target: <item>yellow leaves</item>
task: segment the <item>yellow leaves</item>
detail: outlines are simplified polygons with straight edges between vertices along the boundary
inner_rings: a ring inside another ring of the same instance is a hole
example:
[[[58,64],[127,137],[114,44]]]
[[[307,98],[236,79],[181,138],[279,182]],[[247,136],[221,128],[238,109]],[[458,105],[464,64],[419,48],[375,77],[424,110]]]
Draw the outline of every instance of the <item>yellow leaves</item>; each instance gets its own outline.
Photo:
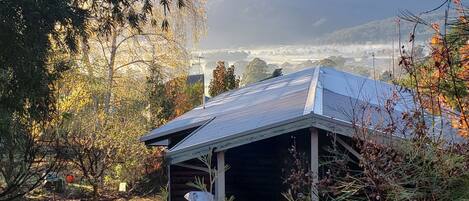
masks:
[[[461,100],[460,107],[463,109],[461,109],[459,118],[454,118],[452,122],[452,124],[454,127],[459,129],[459,134],[464,137],[469,137],[469,115],[468,117],[469,109],[469,97],[466,97]],[[459,54],[460,58],[461,66],[460,72],[456,76],[465,83],[467,89],[468,88],[469,90],[469,40],[467,40],[465,45],[462,46],[459,50]]]
[[[445,75],[446,72],[448,67],[449,67],[448,63],[446,59],[449,54],[449,50],[444,47],[443,41],[441,35],[438,33],[436,33],[432,36],[430,45],[431,47],[431,58],[434,63],[434,71],[438,71],[435,75],[434,73],[435,78],[440,78]],[[439,29],[439,25],[438,27],[434,27]]]
[[[173,102],[174,105],[174,109],[173,116],[169,118],[175,118],[181,115],[190,110],[193,106],[187,94],[185,89],[188,87],[186,83],[187,76],[180,76],[169,81],[165,84],[166,92],[166,96],[170,98]]]
[[[438,35],[436,34],[435,33],[431,39],[431,45],[437,45],[441,44],[441,37]]]
[[[456,114],[452,113],[447,114],[451,121],[451,125],[456,129],[461,136],[469,137],[468,116],[469,109],[468,104],[468,95],[460,94],[462,90],[466,89],[460,89],[462,83],[469,88],[469,41],[458,49],[453,49],[449,46],[443,40],[444,35],[440,34],[440,25],[435,22],[432,26],[436,33],[431,37],[430,43],[431,51],[429,63],[421,66],[415,70],[419,76],[416,81],[420,89],[422,105],[429,112],[436,115],[441,115],[445,110],[452,111],[456,110]],[[460,58],[454,58],[457,54]]]
[[[60,100],[59,101],[59,111],[65,112],[81,110],[83,108],[91,102],[91,93],[82,85],[77,85],[71,92]]]
[[[210,82],[209,91],[210,96],[214,97],[226,91],[225,80],[226,74],[226,70],[224,61],[218,61],[217,64],[216,68],[213,71],[213,78]]]
[[[33,122],[31,126],[31,134],[33,139],[37,140],[41,135],[44,128],[43,128],[42,124],[37,122]]]
[[[458,129],[458,133],[462,136],[467,138],[468,136],[469,138],[469,126],[468,121],[469,119],[466,118],[465,115],[462,114],[458,117],[460,118],[453,118],[451,122],[451,123],[454,128]]]
[[[459,49],[460,60],[461,62],[461,70],[458,74],[458,77],[463,80],[465,81],[465,85],[469,88],[469,39],[464,46]]]
[[[465,42],[467,43],[461,47],[459,51],[461,58],[461,60],[466,61],[466,63],[468,58],[469,60],[469,40]],[[467,66],[467,63],[466,64]]]

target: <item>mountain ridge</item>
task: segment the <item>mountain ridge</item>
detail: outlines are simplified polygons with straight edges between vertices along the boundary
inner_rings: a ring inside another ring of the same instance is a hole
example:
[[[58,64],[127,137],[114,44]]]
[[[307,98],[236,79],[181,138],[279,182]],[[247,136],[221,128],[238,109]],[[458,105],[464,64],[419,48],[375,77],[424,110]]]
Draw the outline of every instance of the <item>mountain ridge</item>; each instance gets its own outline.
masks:
[[[375,43],[391,43],[392,39],[397,40],[397,34],[398,30],[396,20],[397,22],[397,17],[393,17],[380,20],[375,20],[359,25],[337,30],[312,40],[312,43],[317,45],[328,44],[352,44]],[[407,41],[414,24],[408,21],[400,20],[400,32],[401,40]],[[421,41],[427,40],[433,33],[432,28],[421,26],[417,26],[416,35],[416,40]],[[444,13],[435,13],[422,16],[422,19],[428,22],[440,22],[443,17]]]

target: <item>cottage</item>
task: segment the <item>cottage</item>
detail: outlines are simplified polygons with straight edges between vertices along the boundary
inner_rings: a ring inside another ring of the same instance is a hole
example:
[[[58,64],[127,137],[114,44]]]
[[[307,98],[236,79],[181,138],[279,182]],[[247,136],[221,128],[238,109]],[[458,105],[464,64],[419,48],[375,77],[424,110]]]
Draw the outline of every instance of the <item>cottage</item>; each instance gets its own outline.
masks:
[[[323,172],[319,167],[319,157],[327,152],[325,148],[333,143],[332,139],[352,155],[357,155],[350,140],[354,132],[352,125],[355,109],[362,105],[367,105],[378,108],[383,107],[384,102],[394,95],[399,97],[392,115],[398,116],[413,106],[410,95],[404,92],[394,93],[399,90],[396,86],[343,72],[327,67],[316,67],[287,75],[255,83],[242,88],[224,93],[208,101],[204,107],[200,106],[158,128],[141,138],[147,146],[167,146],[167,158],[169,162],[169,179],[170,201],[184,201],[183,195],[192,190],[186,183],[193,180],[195,176],[206,176],[205,169],[196,158],[212,152],[219,175],[216,180],[215,191],[217,201],[229,194],[235,196],[236,200],[257,201],[269,201],[282,200],[281,192],[286,190],[282,180],[282,173],[291,143],[295,140],[299,150],[305,153],[310,160],[311,169],[315,174],[315,183]],[[369,115],[373,125],[387,121],[377,109]],[[375,139],[385,141],[391,138],[377,134]],[[229,164],[230,169],[224,172],[225,164]],[[313,195],[313,200],[318,200],[317,196]]]

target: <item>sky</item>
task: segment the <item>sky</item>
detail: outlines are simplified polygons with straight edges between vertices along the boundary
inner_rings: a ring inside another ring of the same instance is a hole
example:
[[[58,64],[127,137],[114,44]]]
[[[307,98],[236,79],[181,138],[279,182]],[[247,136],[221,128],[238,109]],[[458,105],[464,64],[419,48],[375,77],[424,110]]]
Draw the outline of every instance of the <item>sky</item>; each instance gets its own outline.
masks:
[[[441,4],[442,0],[209,0],[207,5],[208,17],[208,32],[199,45],[200,49],[219,49],[283,45],[292,45],[306,43],[320,36],[337,30],[362,24],[375,20],[384,19],[398,15],[400,10],[409,10],[416,13],[434,8]]]

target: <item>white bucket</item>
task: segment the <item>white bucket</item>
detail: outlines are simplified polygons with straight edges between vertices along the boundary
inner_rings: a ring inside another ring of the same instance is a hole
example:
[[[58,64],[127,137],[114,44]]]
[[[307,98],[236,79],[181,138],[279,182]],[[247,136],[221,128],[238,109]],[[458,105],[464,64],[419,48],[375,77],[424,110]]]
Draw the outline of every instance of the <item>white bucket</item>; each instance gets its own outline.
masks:
[[[188,200],[189,201],[212,201],[214,200],[214,196],[211,194],[207,192],[199,191],[192,191],[186,194],[185,194],[184,198]]]

